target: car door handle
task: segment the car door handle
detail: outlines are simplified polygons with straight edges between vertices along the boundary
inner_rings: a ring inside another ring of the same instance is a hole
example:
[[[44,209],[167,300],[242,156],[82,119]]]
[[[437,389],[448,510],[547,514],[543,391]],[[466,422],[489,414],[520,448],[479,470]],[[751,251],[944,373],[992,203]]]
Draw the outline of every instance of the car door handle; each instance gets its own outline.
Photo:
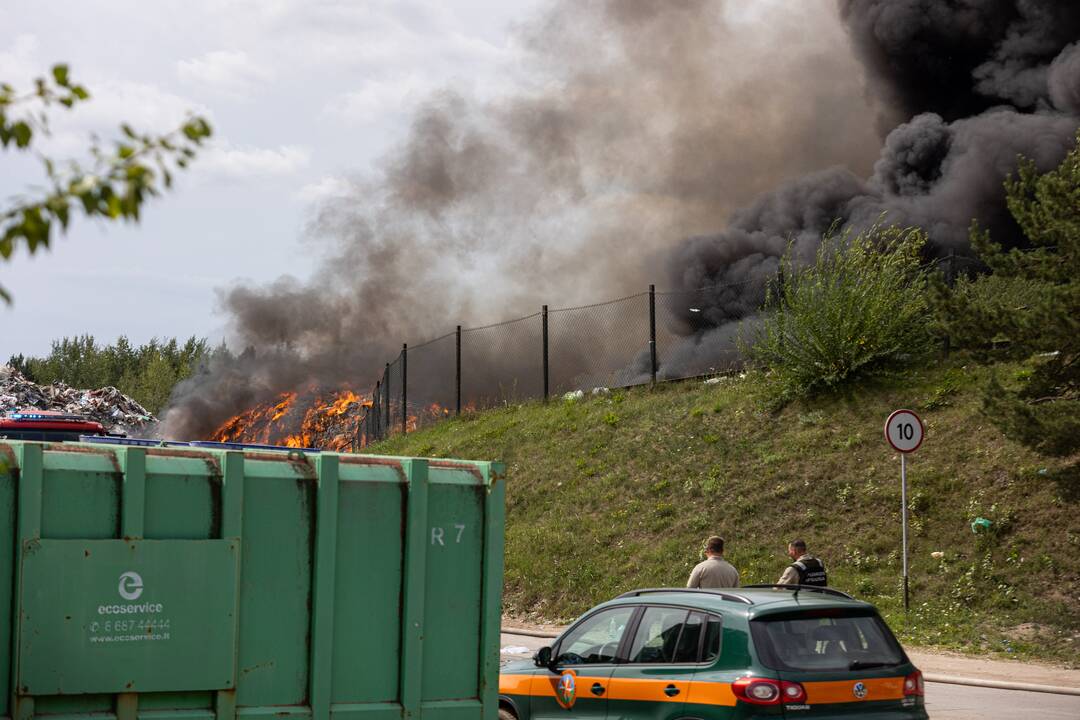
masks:
[[[679,688],[670,683],[664,690],[665,695],[669,697],[673,697],[679,694],[680,692]]]
[[[594,683],[591,688],[591,692],[595,695],[600,696],[604,694],[605,690],[604,686],[599,683]]]

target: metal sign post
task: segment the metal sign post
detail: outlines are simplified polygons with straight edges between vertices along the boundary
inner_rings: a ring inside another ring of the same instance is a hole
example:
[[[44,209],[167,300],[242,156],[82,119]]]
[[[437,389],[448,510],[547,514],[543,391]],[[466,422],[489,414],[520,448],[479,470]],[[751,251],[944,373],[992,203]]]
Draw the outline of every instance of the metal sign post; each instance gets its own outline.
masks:
[[[903,582],[904,610],[909,611],[909,571],[908,548],[907,497],[906,455],[916,450],[921,446],[924,435],[924,427],[921,420],[913,411],[902,409],[893,412],[887,419],[885,425],[885,436],[890,445],[901,454],[901,496]]]

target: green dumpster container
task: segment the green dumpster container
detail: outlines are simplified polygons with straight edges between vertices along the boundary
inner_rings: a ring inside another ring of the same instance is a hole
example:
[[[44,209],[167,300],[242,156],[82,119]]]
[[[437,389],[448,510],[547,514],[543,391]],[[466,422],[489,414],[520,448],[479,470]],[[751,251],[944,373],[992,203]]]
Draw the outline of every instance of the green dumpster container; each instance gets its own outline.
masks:
[[[0,648],[0,702],[13,720],[42,716],[128,720],[206,720],[272,716],[345,720],[496,720],[503,556],[504,480],[499,464],[319,453],[139,447],[0,441],[0,448],[0,604]]]

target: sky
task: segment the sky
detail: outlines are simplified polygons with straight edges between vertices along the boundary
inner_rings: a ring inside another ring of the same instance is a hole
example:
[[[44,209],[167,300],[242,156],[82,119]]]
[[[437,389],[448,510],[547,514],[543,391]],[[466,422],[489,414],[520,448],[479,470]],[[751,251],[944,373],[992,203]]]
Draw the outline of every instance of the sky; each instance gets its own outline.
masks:
[[[123,335],[138,343],[154,337],[205,337],[215,343],[226,338],[225,318],[219,313],[218,291],[244,281],[262,284],[286,273],[305,279],[315,270],[318,248],[305,230],[315,203],[342,191],[349,178],[369,175],[403,138],[414,108],[434,91],[451,86],[478,98],[496,97],[515,85],[520,53],[514,30],[533,15],[541,0],[184,0],[79,2],[7,0],[4,32],[0,39],[0,80],[23,89],[57,62],[69,63],[73,80],[89,88],[92,99],[69,112],[58,108],[51,118],[51,135],[38,149],[54,159],[84,158],[91,134],[114,139],[122,122],[142,131],[163,132],[177,127],[190,112],[207,117],[215,130],[213,142],[168,193],[149,202],[139,225],[76,220],[67,233],[54,239],[51,249],[30,257],[24,248],[0,266],[0,283],[15,297],[12,305],[0,307],[0,363],[13,354],[43,355],[57,338],[88,333],[105,344]],[[38,157],[0,152],[0,207],[44,184]]]

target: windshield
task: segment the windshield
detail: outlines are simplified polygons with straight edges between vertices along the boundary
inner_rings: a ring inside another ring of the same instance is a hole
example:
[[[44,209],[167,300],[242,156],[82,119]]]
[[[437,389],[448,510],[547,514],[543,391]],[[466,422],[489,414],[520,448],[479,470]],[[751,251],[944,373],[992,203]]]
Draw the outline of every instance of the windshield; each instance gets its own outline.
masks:
[[[616,661],[616,653],[627,626],[636,608],[632,606],[625,606],[605,610],[597,613],[583,621],[567,633],[560,642],[558,648],[557,664],[562,665],[609,663]]]
[[[772,669],[796,671],[823,671],[854,670],[898,665],[906,661],[903,651],[886,625],[876,614],[853,615],[847,612],[825,611],[764,618],[751,623],[753,639],[763,662]]]

